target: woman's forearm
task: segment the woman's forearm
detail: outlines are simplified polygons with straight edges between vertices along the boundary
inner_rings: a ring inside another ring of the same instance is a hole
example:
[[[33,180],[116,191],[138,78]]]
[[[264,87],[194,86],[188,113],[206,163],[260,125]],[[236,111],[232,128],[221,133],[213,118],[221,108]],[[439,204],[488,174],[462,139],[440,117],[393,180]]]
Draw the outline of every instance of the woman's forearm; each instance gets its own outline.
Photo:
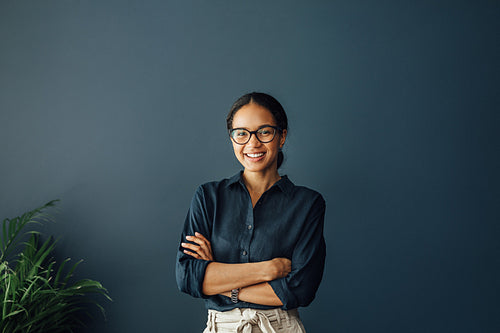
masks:
[[[206,295],[212,295],[221,294],[230,290],[255,285],[286,276],[291,271],[291,260],[284,258],[276,258],[271,260],[259,262],[230,264],[215,262],[209,263],[206,269],[203,284],[203,293]]]
[[[247,263],[235,264],[228,264],[215,262],[211,262],[207,267],[205,273],[205,277],[203,283],[203,293],[206,295],[213,295],[220,294],[226,291],[268,281],[269,277],[266,266],[266,262]]]
[[[254,285],[253,285],[240,289],[238,298],[242,301],[257,304],[272,306],[282,306],[283,304],[282,302],[275,293],[270,284],[266,282]]]

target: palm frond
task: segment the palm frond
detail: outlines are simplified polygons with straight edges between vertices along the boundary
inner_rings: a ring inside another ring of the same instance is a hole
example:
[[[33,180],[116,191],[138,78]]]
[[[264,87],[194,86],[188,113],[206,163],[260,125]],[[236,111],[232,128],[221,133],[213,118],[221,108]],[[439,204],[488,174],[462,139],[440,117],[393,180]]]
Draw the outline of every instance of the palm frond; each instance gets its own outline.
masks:
[[[42,206],[31,211],[25,213],[19,217],[16,217],[12,219],[7,218],[3,220],[2,231],[2,242],[0,250],[0,261],[3,261],[8,256],[15,246],[18,240],[18,236],[22,233],[21,232],[27,224],[36,223],[41,223],[49,219],[49,215],[45,214],[43,211],[50,207],[54,207],[59,200],[52,200]]]
[[[70,332],[79,327],[84,326],[83,317],[91,317],[88,306],[95,306],[104,314],[104,308],[90,296],[95,295],[100,295],[111,301],[107,291],[100,282],[87,279],[71,282],[71,277],[82,260],[78,261],[65,272],[69,258],[64,260],[58,266],[52,255],[57,241],[51,236],[42,243],[40,233],[32,230],[25,233],[24,229],[28,224],[39,223],[50,220],[49,216],[43,212],[46,208],[54,206],[58,200],[53,200],[41,207],[17,217],[3,220],[0,259],[0,311],[1,315],[0,326],[0,333],[59,332]],[[13,252],[19,245],[24,245],[24,250],[12,256]],[[23,234],[29,234],[28,240],[21,243],[19,237]],[[10,257],[14,258],[12,267],[5,259]]]

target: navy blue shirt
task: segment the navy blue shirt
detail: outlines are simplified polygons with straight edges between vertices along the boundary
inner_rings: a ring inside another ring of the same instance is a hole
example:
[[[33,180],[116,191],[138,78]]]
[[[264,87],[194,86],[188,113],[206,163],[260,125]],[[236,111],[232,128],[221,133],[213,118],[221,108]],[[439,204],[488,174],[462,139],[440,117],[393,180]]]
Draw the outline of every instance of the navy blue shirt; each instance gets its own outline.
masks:
[[[249,193],[242,179],[241,172],[231,178],[220,181],[203,184],[195,192],[185,223],[180,242],[186,242],[186,235],[192,235],[196,232],[203,234],[211,243],[214,261],[225,263],[241,263],[258,262],[280,257],[290,258],[293,270],[285,277],[268,282],[283,304],[282,309],[290,309],[309,305],[313,299],[322,278],[326,249],[323,233],[325,202],[321,195],[317,192],[302,186],[295,186],[285,175],[265,192],[253,208]],[[203,294],[202,287],[206,268],[209,261],[194,258],[183,253],[183,249],[179,243],[176,266],[176,279],[180,290],[193,296],[205,299],[207,308],[222,311],[230,310],[237,307],[246,308],[269,309],[274,307],[244,302],[232,303],[229,297],[220,295],[208,296]]]

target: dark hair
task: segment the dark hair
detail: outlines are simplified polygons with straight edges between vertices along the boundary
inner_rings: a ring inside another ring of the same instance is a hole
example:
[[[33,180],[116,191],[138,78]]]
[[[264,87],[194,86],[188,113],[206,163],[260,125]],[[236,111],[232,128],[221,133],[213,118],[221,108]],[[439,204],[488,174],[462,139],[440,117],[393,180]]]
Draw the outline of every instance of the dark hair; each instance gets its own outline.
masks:
[[[273,97],[267,94],[258,92],[253,92],[244,95],[237,99],[232,106],[227,116],[226,121],[228,130],[232,130],[232,124],[234,116],[239,109],[248,104],[253,103],[265,108],[270,111],[274,118],[278,127],[282,130],[288,130],[288,122],[286,114],[281,104]],[[278,154],[278,158],[277,165],[278,169],[282,165],[284,158],[284,153],[280,150]]]

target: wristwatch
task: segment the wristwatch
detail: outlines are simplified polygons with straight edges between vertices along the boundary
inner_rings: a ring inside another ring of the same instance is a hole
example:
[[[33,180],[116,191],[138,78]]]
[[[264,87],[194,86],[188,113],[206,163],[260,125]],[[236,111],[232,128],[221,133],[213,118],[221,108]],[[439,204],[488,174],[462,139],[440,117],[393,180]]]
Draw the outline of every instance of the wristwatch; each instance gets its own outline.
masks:
[[[240,289],[239,288],[231,290],[231,300],[233,303],[237,303],[239,301],[238,297]]]

